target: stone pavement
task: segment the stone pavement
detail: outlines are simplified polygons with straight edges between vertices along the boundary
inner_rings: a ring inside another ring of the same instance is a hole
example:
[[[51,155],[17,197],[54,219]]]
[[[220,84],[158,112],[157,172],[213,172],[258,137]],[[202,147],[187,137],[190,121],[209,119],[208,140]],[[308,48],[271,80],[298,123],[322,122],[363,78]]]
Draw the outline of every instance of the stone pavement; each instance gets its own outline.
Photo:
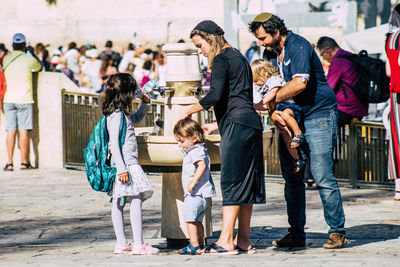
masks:
[[[321,245],[326,241],[328,228],[324,220],[318,192],[314,190],[307,190],[307,248],[298,250],[288,249],[274,249],[271,244],[272,240],[277,239],[286,233],[288,227],[285,202],[283,198],[283,185],[281,181],[267,179],[267,204],[255,206],[252,221],[251,237],[253,244],[257,249],[257,253],[253,255],[221,256],[183,256],[165,248],[165,239],[160,237],[161,175],[155,174],[148,176],[155,190],[154,196],[143,204],[144,234],[146,241],[160,248],[162,253],[158,256],[113,256],[114,236],[111,219],[109,198],[104,194],[93,191],[87,183],[85,173],[81,171],[42,169],[29,171],[0,172],[0,266],[188,266],[215,265],[224,266],[326,266],[333,264],[337,266],[399,266],[400,256],[400,203],[392,200],[393,191],[373,189],[353,189],[341,186],[346,218],[346,226],[350,243],[345,248],[337,250],[324,250]],[[213,214],[214,234],[210,241],[218,237],[221,224],[221,198],[218,175],[213,175],[219,196],[214,199]],[[126,227],[128,237],[131,236],[130,228]],[[127,211],[125,223],[129,223]]]

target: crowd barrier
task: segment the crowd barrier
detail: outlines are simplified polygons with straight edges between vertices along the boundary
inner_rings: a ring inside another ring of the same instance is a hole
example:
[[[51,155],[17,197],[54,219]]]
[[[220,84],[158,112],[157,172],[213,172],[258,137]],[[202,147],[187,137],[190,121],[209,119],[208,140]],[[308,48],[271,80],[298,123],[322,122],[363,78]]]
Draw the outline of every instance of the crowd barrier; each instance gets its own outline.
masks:
[[[388,141],[385,137],[385,129],[382,123],[361,122],[356,120],[349,125],[339,128],[336,148],[334,151],[334,167],[336,177],[340,180],[349,182],[354,187],[367,184],[386,185],[390,185],[394,182],[388,179],[388,164],[387,160],[388,152]],[[96,94],[86,94],[67,91],[63,89],[62,94],[63,132],[64,158],[64,167],[76,167],[80,168],[84,166],[83,153],[83,149],[86,145],[93,127],[102,115],[100,101],[100,95]],[[265,170],[266,176],[273,177],[281,177],[281,170],[277,150],[278,131],[275,131],[272,145],[265,160]],[[154,119],[158,116],[163,117],[164,109],[164,105],[162,101],[153,100],[152,105],[144,120],[135,126],[140,127],[153,127],[154,123]],[[205,121],[208,123],[215,121],[214,111],[210,110],[205,112]],[[260,113],[265,126],[269,123],[267,113]],[[140,103],[140,101],[134,101],[135,109]]]

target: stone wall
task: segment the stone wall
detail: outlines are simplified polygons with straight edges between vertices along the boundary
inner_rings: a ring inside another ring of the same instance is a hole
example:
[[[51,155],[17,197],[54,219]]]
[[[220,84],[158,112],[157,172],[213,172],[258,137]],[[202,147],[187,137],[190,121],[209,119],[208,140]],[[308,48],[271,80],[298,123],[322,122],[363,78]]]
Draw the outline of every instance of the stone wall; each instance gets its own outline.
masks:
[[[107,39],[113,40],[116,47],[122,50],[132,39],[136,32],[136,40],[140,42],[149,40],[156,44],[170,42],[175,42],[180,39],[188,40],[190,31],[198,22],[204,19],[212,19],[221,24],[223,23],[223,0],[204,0],[200,1],[172,0],[149,0],[145,1],[111,0],[59,0],[57,6],[49,6],[45,0],[0,0],[0,15],[2,22],[0,26],[0,42],[4,42],[10,47],[13,34],[17,32],[22,32],[26,34],[28,41],[32,44],[39,42],[49,43],[53,47],[67,44],[71,41],[75,41],[79,44],[94,43],[101,49]]]

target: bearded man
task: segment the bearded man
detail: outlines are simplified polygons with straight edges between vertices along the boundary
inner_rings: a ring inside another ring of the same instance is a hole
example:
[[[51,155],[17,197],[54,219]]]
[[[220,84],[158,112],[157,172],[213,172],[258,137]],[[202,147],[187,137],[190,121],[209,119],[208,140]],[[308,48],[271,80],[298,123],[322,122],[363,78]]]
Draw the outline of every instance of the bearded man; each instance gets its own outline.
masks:
[[[304,119],[304,135],[305,139],[301,146],[302,153],[308,158],[312,175],[317,185],[323,206],[325,220],[329,227],[329,238],[324,245],[324,248],[342,248],[347,242],[344,226],[345,219],[340,192],[333,171],[333,149],[336,144],[337,128],[337,102],[333,91],[326,80],[320,60],[310,43],[304,38],[287,29],[282,19],[269,13],[260,13],[249,25],[249,31],[255,35],[259,44],[267,48],[263,57],[278,66],[282,77],[287,83],[276,93],[275,104],[270,105],[270,109],[277,103],[286,101],[291,98],[301,107]],[[282,174],[285,181],[285,199],[287,203],[288,220],[290,225],[289,233],[279,240],[272,241],[275,247],[304,247],[306,243],[306,236],[304,230],[306,220],[305,209],[305,203],[304,170],[295,173],[292,160],[280,135],[278,151],[281,164]],[[279,115],[280,111],[275,111],[278,129],[286,125]]]

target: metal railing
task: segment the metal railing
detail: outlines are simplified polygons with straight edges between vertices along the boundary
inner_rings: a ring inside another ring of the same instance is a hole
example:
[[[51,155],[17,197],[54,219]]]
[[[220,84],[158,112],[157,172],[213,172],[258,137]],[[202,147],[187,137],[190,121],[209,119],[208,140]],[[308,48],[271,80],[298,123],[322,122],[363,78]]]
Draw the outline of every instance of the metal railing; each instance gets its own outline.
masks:
[[[388,165],[387,161],[388,155],[388,141],[385,137],[385,129],[382,123],[374,123],[354,121],[349,125],[339,128],[337,145],[334,152],[335,174],[338,179],[349,182],[355,187],[364,184],[391,184],[394,182],[389,180],[387,171]],[[80,167],[84,166],[83,154],[83,148],[87,145],[91,132],[95,125],[102,115],[100,101],[100,95],[96,94],[87,94],[64,91],[62,93],[63,123],[64,163],[64,167]],[[278,134],[276,130],[273,137],[273,142],[265,160],[266,165],[265,172],[267,176],[281,176],[281,171],[277,148]],[[154,101],[153,99],[151,108],[144,119],[135,127],[150,127],[154,126],[154,119],[158,116],[163,118],[164,114],[164,105],[162,101]],[[215,121],[215,116],[213,110],[205,111],[205,120],[207,124]],[[267,113],[260,113],[265,126],[270,122]],[[134,110],[139,107],[140,101],[134,101]]]
[[[371,184],[391,184],[394,182],[388,179],[388,158],[389,140],[386,139],[386,130],[382,123],[363,122],[353,121],[349,127],[349,133],[348,137],[347,150],[349,169],[348,175],[351,181],[352,186],[355,187],[366,183]]]
[[[353,187],[357,187],[361,185],[392,185],[394,182],[388,179],[388,145],[389,141],[386,138],[386,131],[382,123],[362,122],[354,120],[350,125],[346,125],[338,129],[337,145],[333,155],[334,161],[334,172],[338,180],[349,182]],[[278,153],[278,132],[276,132],[274,137],[273,144],[268,154],[266,161],[266,175],[271,176],[281,176],[281,171]]]
[[[84,166],[83,151],[87,144],[91,133],[95,125],[102,116],[101,105],[101,95],[72,92],[62,90],[63,137],[64,155],[64,167],[71,167],[75,168]],[[164,112],[163,102],[153,100],[151,108],[144,119],[139,124],[135,124],[136,127],[150,127],[154,125],[154,119],[158,116],[162,117]],[[140,104],[140,100],[134,102],[134,109],[136,110]]]

